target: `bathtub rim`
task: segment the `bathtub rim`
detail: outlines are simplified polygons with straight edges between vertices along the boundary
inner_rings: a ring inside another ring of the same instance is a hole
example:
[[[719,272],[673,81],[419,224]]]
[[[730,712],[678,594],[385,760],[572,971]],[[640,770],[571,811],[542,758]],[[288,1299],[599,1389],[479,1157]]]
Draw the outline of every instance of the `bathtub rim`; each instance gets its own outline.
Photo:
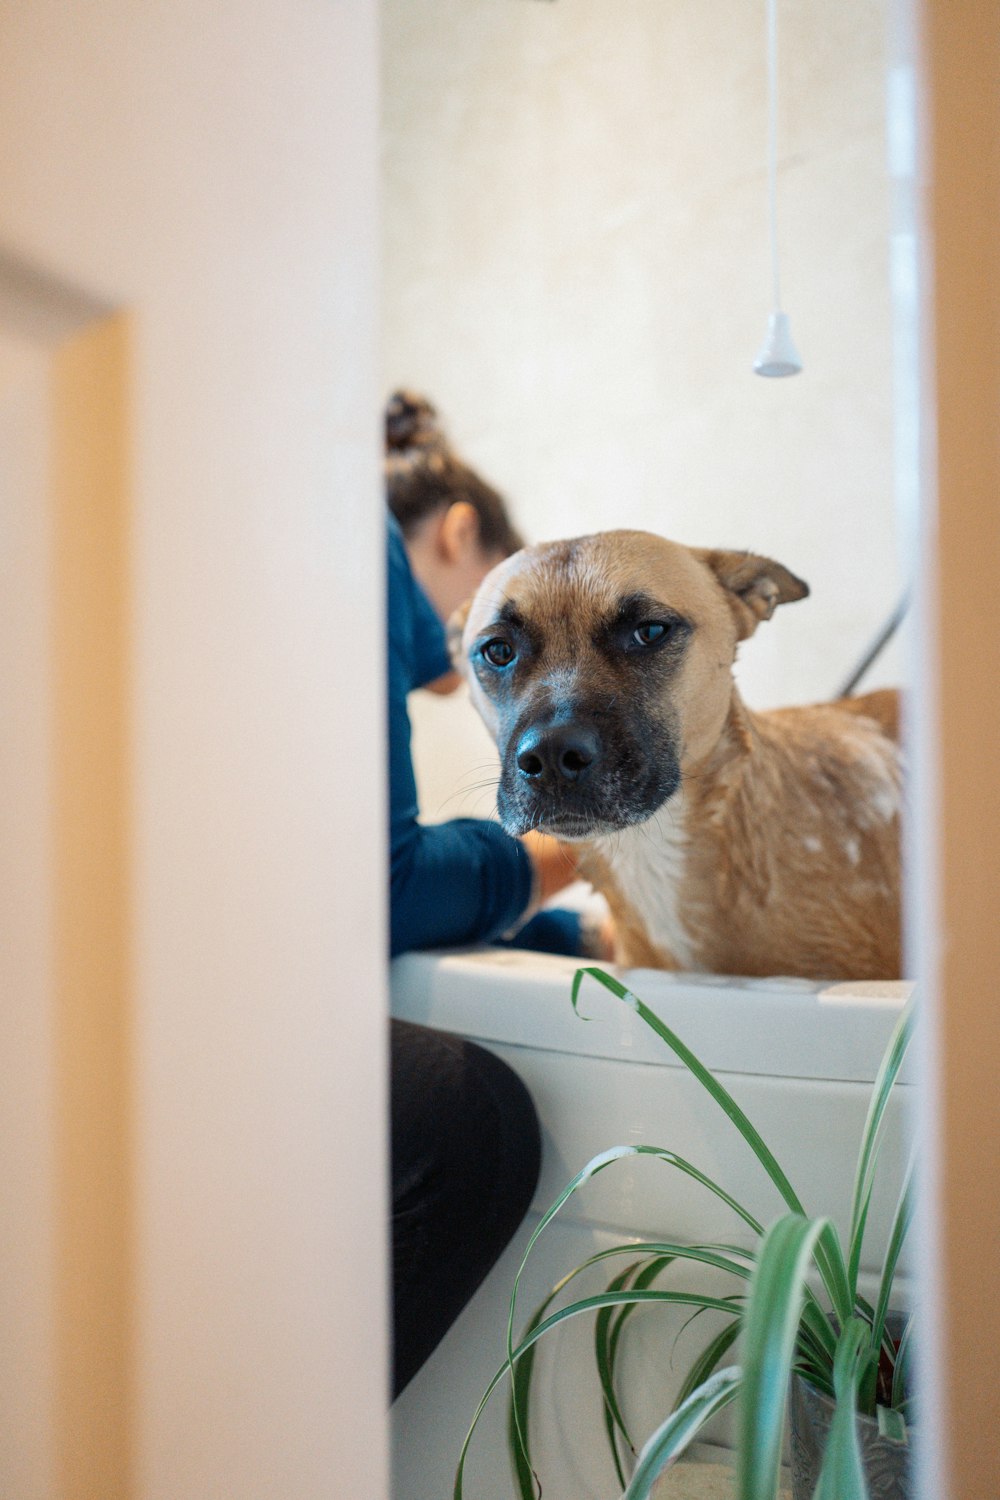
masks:
[[[888,1037],[914,985],[906,981],[829,983],[785,977],[752,978],[604,967],[658,1013],[710,1069],[724,1073],[866,1083],[873,1082]],[[578,1017],[570,1004],[570,988],[579,960],[502,947],[408,953],[392,961],[390,975],[392,1015],[484,1042],[675,1068],[683,1066],[628,1006],[614,999],[596,981],[584,981]],[[909,1082],[905,1065],[898,1082]]]

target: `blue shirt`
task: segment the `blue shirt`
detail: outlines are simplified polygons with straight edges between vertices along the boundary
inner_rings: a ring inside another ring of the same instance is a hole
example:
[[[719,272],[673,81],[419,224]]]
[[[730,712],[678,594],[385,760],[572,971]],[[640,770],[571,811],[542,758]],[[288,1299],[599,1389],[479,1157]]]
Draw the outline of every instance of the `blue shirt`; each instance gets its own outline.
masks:
[[[419,823],[407,695],[451,670],[443,626],[410,568],[398,522],[388,516],[387,600],[389,803],[390,825],[390,947],[392,957],[407,950],[493,941],[516,925],[530,903],[533,875],[530,858],[520,841],[507,835],[498,824],[480,819],[457,819],[433,826]],[[517,945],[571,953],[580,952],[580,922],[575,913],[543,912],[517,934]]]

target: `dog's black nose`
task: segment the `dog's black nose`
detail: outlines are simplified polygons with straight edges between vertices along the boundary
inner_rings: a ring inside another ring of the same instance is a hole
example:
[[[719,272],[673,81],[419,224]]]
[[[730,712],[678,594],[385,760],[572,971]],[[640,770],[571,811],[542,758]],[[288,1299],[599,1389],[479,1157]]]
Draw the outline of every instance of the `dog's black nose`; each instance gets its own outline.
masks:
[[[579,781],[588,774],[599,758],[600,742],[596,731],[585,726],[573,725],[562,725],[546,728],[534,727],[526,731],[518,745],[516,760],[519,772],[530,780],[540,782],[550,778],[558,778],[571,782]]]

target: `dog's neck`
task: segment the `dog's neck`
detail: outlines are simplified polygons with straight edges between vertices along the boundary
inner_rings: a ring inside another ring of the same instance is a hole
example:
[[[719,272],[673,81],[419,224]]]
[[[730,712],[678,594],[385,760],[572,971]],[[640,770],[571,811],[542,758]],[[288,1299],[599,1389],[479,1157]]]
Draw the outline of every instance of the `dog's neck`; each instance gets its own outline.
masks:
[[[581,862],[582,871],[605,896],[613,913],[622,959],[630,965],[697,970],[703,966],[699,958],[701,924],[687,878],[692,858],[700,864],[698,830],[706,818],[718,825],[724,822],[728,804],[737,793],[756,750],[757,739],[753,716],[743,703],[734,685],[723,730],[709,754],[681,766],[681,786],[646,822],[594,839]]]
[[[898,831],[900,768],[894,746],[873,721],[826,706],[755,713],[747,708],[734,687],[724,728],[711,752],[682,766],[681,788],[648,822],[596,840],[584,862],[585,871],[607,898],[619,933],[621,961],[629,965],[732,971],[727,942],[737,933],[744,972],[806,972],[807,959],[785,951],[799,942],[794,932],[777,952],[761,947],[753,959],[754,928],[773,930],[775,905],[802,910],[801,894],[857,887],[859,871],[872,871],[861,900],[860,916],[886,900],[886,862]],[[817,953],[816,964],[823,973],[836,972],[837,955]]]
[[[595,839],[581,858],[580,870],[606,897],[614,919],[620,958],[632,966],[694,969],[699,966],[686,922],[682,919],[681,893],[688,853],[686,797],[683,786],[646,822]]]

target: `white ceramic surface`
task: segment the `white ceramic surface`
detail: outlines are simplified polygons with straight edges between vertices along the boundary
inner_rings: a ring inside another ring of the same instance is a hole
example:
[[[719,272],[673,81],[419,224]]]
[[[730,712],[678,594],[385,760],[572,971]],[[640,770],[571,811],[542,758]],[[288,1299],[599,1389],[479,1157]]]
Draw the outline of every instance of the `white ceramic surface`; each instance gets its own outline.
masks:
[[[648,1143],[674,1150],[714,1177],[767,1223],[782,1210],[777,1194],[726,1118],[628,1007],[588,984],[578,1018],[569,1003],[573,960],[481,949],[460,954],[407,956],[392,967],[394,1014],[473,1037],[497,1052],[524,1077],[536,1102],[543,1128],[543,1167],[531,1217],[478,1294],[393,1410],[395,1500],[440,1500],[449,1493],[458,1451],[480,1395],[501,1362],[509,1296],[523,1245],[538,1217],[587,1160],[612,1144]],[[855,1156],[875,1072],[909,986],[825,989],[795,980],[747,981],[641,972],[629,974],[628,982],[721,1077],[773,1148],[809,1211],[831,1213],[843,1229],[849,1213]],[[566,1205],[531,1255],[521,1305],[524,1317],[563,1274],[599,1249],[645,1236],[695,1241],[715,1237],[747,1243],[738,1220],[696,1184],[652,1159],[626,1159],[603,1171]],[[605,1448],[591,1352],[592,1323],[581,1317],[550,1336],[537,1361],[545,1415],[538,1423],[537,1450],[547,1500],[609,1500],[616,1483]],[[634,1316],[623,1353],[625,1408],[643,1439],[666,1412],[690,1359],[708,1332],[708,1317],[701,1318],[673,1349],[686,1315],[655,1307]],[[503,1430],[503,1399],[499,1392],[476,1438],[469,1469],[468,1500],[503,1500],[510,1490]],[[904,1149],[909,1083],[903,1082],[889,1112],[884,1185],[873,1206],[865,1264],[875,1265],[886,1239]],[[710,1289],[711,1276],[684,1271],[684,1283]],[[729,1441],[725,1419],[711,1429],[716,1441]],[[579,1285],[600,1290],[600,1277]]]

